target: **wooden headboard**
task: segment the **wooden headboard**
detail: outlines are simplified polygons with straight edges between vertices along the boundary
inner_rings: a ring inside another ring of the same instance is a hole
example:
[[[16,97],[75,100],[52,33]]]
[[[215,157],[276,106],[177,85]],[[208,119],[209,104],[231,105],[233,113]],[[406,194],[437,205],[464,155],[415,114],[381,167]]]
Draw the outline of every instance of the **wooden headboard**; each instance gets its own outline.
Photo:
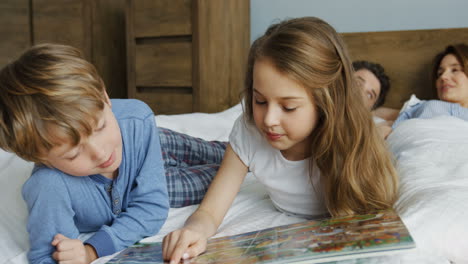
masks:
[[[384,67],[391,80],[391,87],[386,99],[385,106],[396,108],[400,108],[405,101],[413,94],[422,99],[431,99],[436,98],[436,94],[431,87],[431,77],[432,61],[436,54],[444,50],[447,45],[461,43],[468,43],[468,28],[456,28],[454,29],[441,29],[379,32],[343,33],[341,34],[348,48],[352,60],[366,60],[379,63]]]
[[[172,22],[179,26],[180,19],[184,18],[187,25],[186,33],[176,33],[170,26],[165,36],[149,36],[136,34],[145,28],[156,29],[162,28],[157,16],[152,17],[151,7],[156,10],[162,8],[150,0],[141,0],[137,1],[127,0],[127,4],[135,3],[135,7],[127,9],[127,49],[128,55],[127,68],[129,97],[139,98],[150,104],[157,114],[172,114],[192,112],[216,112],[221,111],[237,103],[239,93],[243,88],[243,74],[245,70],[245,62],[249,46],[248,0],[238,1],[236,6],[227,8],[233,13],[231,22],[223,24],[203,22],[201,27],[195,18],[189,19],[190,15],[200,18],[207,16],[196,13],[205,10],[211,10],[211,6],[188,5],[188,1],[182,0],[174,1],[165,8],[181,5],[185,7],[186,14],[171,16],[172,20],[168,19],[160,21]],[[381,64],[391,79],[391,87],[386,99],[385,106],[399,109],[412,93],[422,99],[436,98],[436,94],[431,87],[431,70],[433,57],[449,44],[468,43],[468,28],[346,33],[341,33],[349,51],[352,60],[367,60]],[[138,14],[139,20],[134,21],[139,25],[129,32],[129,22],[133,21],[132,10]],[[149,17],[156,21],[150,23],[142,18]],[[212,32],[213,36],[203,35],[207,32]],[[212,21],[217,21],[220,17],[212,17]],[[239,26],[233,28],[227,26],[232,24]],[[172,77],[166,83],[164,77]],[[245,21],[241,26],[238,21]],[[217,31],[210,28],[217,27]],[[147,46],[153,48],[146,50]]]

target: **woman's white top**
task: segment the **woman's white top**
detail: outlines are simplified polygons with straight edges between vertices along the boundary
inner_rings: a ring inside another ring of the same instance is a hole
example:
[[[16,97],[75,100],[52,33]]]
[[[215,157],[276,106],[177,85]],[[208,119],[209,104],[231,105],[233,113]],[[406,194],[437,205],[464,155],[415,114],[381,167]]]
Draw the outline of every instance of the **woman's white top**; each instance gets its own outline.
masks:
[[[277,209],[286,213],[304,217],[312,217],[322,216],[327,214],[320,188],[319,181],[320,173],[314,162],[312,173],[313,184],[311,183],[310,170],[310,158],[298,161],[292,161],[285,159],[279,150],[272,147],[266,139],[261,135],[256,126],[248,123],[242,115],[236,120],[231,132],[229,140],[231,147],[241,160],[249,169],[249,170],[266,188],[273,203]]]

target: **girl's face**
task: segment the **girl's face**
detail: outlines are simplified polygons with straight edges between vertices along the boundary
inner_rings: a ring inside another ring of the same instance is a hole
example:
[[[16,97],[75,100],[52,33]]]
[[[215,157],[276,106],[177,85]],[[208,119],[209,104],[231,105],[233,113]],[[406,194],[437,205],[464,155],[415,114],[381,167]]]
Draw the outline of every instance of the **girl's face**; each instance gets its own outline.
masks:
[[[311,138],[310,136],[316,125],[318,120],[318,114],[314,103],[312,97],[300,83],[277,71],[269,59],[261,59],[255,61],[253,73],[253,113],[256,126],[260,132],[271,145],[273,147],[281,151],[284,157],[289,160],[301,160],[311,156]]]
[[[436,83],[437,92],[439,99],[445,101],[459,104],[464,107],[468,107],[468,79],[464,71],[463,67],[457,59],[455,55],[451,54],[447,54],[441,61],[437,72],[438,76]]]
[[[46,158],[47,162],[53,167],[73,176],[87,176],[96,174],[100,174],[108,178],[113,179],[116,175],[122,159],[122,143],[120,129],[111,109],[110,104],[106,103],[102,112],[97,114],[100,116],[93,132],[89,137],[82,137],[81,142],[76,146],[71,145],[69,140],[63,139],[61,144],[54,147],[47,153]]]

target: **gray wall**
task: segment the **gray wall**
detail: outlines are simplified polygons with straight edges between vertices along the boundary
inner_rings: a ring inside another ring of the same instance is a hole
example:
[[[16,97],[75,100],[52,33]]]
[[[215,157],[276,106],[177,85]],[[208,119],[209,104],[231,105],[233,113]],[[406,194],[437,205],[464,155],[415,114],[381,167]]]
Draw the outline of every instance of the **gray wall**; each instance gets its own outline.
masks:
[[[339,32],[357,32],[403,30],[446,28],[468,27],[468,0],[251,0],[251,41],[262,35],[270,24],[281,19],[304,16],[316,16],[328,22]]]

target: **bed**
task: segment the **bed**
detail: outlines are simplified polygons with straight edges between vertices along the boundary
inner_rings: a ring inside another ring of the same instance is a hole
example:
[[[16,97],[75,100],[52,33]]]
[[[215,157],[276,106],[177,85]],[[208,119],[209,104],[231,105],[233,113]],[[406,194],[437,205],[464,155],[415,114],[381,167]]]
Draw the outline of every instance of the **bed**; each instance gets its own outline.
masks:
[[[405,254],[369,259],[363,262],[349,261],[343,263],[468,263],[468,226],[465,221],[468,217],[468,164],[465,160],[468,152],[468,123],[455,118],[441,117],[427,120],[410,120],[401,124],[387,139],[389,147],[395,156],[401,181],[400,198],[394,206],[408,227],[417,244],[417,250]],[[433,97],[428,82],[430,60],[436,53],[455,40],[468,42],[468,28],[454,29],[356,33],[343,34],[353,59],[365,59],[379,62],[387,69],[394,83],[386,106],[399,108],[414,94],[420,98],[425,99]],[[33,165],[12,154],[0,150],[0,198],[2,202],[0,209],[0,264],[27,264],[28,236],[26,230],[27,209],[20,195],[21,186],[28,177]],[[216,236],[230,235],[262,228],[303,221],[303,219],[288,216],[276,210],[262,186],[249,174]],[[158,125],[210,140],[227,140],[233,122],[242,111],[241,105],[235,105],[222,112],[214,113],[190,113],[178,115],[159,115],[155,116]],[[196,205],[183,208],[169,210],[169,218],[159,233],[143,241],[160,241],[165,234],[182,226],[186,218],[195,210]],[[110,256],[97,259],[94,263],[104,263],[109,260]],[[81,238],[86,239],[87,234],[83,234]]]

